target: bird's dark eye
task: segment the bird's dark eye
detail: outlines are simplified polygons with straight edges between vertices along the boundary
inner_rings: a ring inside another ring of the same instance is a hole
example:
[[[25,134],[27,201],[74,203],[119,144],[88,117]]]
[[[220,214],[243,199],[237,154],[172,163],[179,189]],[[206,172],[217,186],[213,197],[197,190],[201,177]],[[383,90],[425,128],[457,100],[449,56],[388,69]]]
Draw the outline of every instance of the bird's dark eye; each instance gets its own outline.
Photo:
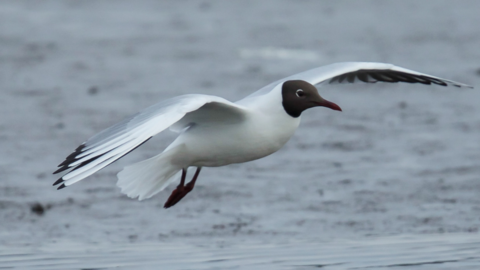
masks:
[[[304,97],[305,95],[304,91],[302,89],[298,89],[296,92],[297,97]]]

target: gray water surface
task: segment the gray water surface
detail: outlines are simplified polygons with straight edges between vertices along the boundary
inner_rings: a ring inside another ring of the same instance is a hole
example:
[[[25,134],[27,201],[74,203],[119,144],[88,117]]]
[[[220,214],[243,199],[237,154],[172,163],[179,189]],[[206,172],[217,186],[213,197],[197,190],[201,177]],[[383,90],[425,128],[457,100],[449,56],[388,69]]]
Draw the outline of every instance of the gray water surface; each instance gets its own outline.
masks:
[[[218,243],[190,244],[161,242],[150,243],[98,244],[60,243],[50,243],[39,246],[13,245],[0,247],[0,269],[30,269],[34,270],[45,269],[202,269],[367,269],[478,269],[480,265],[480,233],[471,234],[439,234],[407,236],[373,237],[360,240],[338,240],[323,242],[293,242],[281,244],[249,244],[245,243],[230,245]]]
[[[76,0],[0,1],[0,269],[320,269],[478,269],[479,237],[480,225],[480,129],[480,0],[401,1],[298,1],[286,0],[240,1],[169,1],[147,0],[82,1]],[[50,185],[59,178],[51,174],[59,163],[81,143],[98,132],[151,105],[175,96],[195,93],[219,96],[235,102],[277,79],[312,68],[343,61],[368,61],[392,63],[406,68],[473,85],[475,89],[461,89],[411,84],[359,84],[318,87],[321,95],[342,107],[343,113],[325,109],[312,109],[302,114],[302,123],[290,141],[277,154],[249,163],[203,169],[194,191],[172,209],[162,209],[176,182],[152,199],[140,202],[126,198],[115,185],[118,173],[124,167],[156,155],[175,139],[176,134],[167,132],[160,134],[124,158],[75,185],[58,191]]]

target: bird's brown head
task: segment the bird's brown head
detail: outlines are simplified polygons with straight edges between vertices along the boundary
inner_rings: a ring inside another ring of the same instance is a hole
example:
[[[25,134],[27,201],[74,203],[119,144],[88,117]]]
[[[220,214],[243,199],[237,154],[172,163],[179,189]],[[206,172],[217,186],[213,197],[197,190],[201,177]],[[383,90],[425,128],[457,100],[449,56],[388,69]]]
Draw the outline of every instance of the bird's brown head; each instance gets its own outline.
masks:
[[[334,103],[326,100],[321,97],[318,93],[317,89],[311,84],[305,81],[299,80],[290,80],[283,83],[282,90],[282,103],[285,110],[290,116],[295,117],[299,117],[304,110],[314,107],[319,106],[327,107],[328,108],[339,111],[342,111],[340,107]]]

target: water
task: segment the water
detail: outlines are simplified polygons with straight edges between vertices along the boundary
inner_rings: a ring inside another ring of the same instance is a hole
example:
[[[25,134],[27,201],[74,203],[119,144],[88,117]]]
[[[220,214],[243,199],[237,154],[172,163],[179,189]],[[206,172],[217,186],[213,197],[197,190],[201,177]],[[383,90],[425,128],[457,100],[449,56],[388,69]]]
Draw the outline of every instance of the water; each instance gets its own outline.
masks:
[[[152,243],[97,244],[62,243],[50,243],[39,246],[23,245],[7,245],[0,247],[0,269],[30,269],[34,270],[47,269],[51,270],[60,269],[319,269],[477,269],[480,265],[480,234],[453,234],[377,237],[372,237],[361,240],[339,240],[315,243],[298,241],[285,244],[237,244],[229,245],[217,243],[193,244],[169,243],[162,242]]]

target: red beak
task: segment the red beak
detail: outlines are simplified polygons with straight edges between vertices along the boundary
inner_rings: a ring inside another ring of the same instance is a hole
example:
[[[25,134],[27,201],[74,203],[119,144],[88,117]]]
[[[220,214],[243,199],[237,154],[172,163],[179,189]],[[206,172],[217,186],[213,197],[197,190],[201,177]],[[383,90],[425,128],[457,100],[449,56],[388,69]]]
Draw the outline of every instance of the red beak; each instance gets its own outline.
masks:
[[[336,104],[332,102],[328,101],[324,99],[320,102],[314,102],[319,106],[321,106],[329,108],[333,110],[340,111],[342,111],[342,109]]]

